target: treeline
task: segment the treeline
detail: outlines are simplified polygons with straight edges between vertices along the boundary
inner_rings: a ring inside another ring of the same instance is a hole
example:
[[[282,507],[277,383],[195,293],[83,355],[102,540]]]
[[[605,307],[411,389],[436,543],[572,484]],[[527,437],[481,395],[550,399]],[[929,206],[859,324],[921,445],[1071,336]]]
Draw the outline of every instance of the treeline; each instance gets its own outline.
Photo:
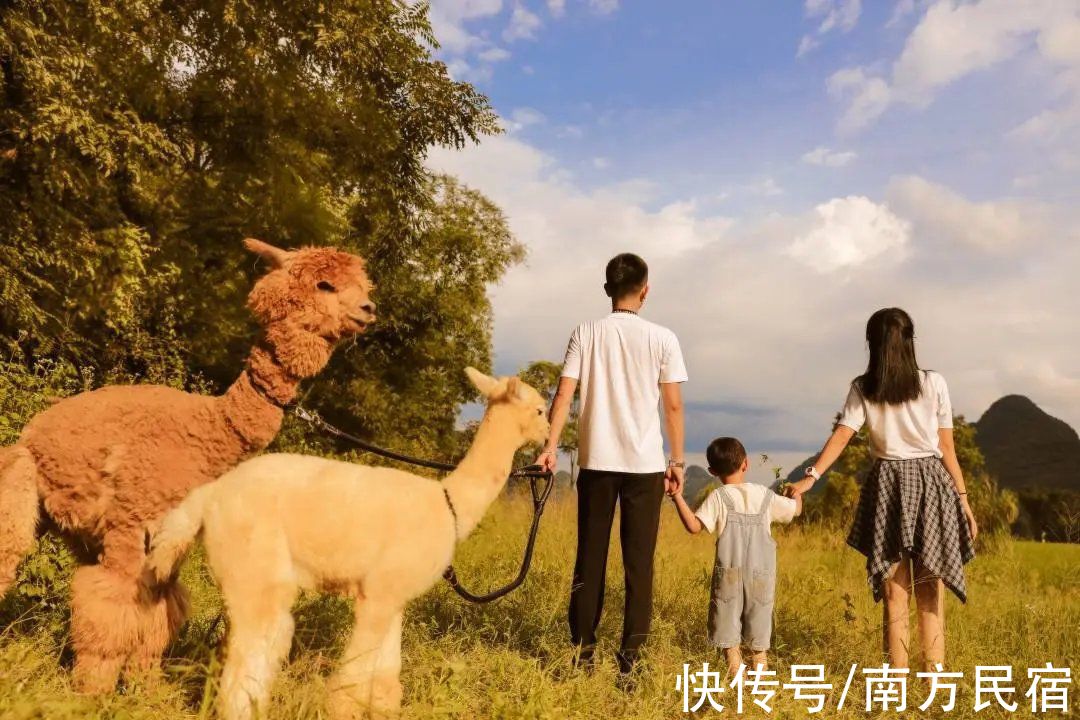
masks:
[[[437,59],[426,7],[387,0],[256,0],[153,2],[138,0],[18,0],[3,4],[0,32],[0,344],[8,392],[75,391],[111,382],[152,381],[209,391],[219,391],[237,375],[256,330],[243,304],[260,266],[239,245],[245,235],[285,246],[336,245],[367,257],[382,321],[350,347],[340,350],[322,376],[305,387],[306,402],[371,437],[417,452],[449,457],[457,451],[456,416],[471,392],[460,368],[490,366],[491,309],[485,289],[524,256],[498,208],[478,193],[424,169],[432,145],[459,147],[499,130],[488,100],[468,84],[454,81]],[[10,427],[24,419],[8,396],[1,419]],[[295,428],[286,428],[286,442],[300,442]]]

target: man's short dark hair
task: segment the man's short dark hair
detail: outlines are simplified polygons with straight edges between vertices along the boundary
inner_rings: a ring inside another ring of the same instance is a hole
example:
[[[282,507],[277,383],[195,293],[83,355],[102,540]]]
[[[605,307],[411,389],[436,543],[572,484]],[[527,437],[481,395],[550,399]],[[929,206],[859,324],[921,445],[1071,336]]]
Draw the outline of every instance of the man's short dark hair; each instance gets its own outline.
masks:
[[[624,253],[616,256],[608,262],[605,273],[606,281],[604,286],[606,294],[613,300],[619,300],[631,294],[638,292],[646,285],[648,278],[648,267],[644,260],[636,254]]]
[[[723,478],[731,475],[738,471],[747,457],[746,451],[740,440],[729,437],[722,437],[714,440],[709,444],[706,453],[706,458],[710,468],[716,476]]]

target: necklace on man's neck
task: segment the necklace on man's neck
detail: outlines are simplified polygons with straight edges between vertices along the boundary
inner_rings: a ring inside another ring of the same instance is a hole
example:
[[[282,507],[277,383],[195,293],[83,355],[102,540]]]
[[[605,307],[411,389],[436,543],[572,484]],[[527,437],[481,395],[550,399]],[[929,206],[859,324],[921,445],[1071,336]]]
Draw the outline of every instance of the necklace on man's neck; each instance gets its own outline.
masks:
[[[638,315],[638,312],[634,310],[623,308],[613,308],[612,313],[624,313],[634,315]]]

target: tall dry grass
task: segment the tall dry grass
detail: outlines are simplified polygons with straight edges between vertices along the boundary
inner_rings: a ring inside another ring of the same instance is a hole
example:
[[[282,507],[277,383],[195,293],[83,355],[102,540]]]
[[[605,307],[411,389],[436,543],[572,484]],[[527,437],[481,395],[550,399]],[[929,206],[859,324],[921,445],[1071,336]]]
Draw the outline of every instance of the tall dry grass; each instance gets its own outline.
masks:
[[[617,530],[612,549],[599,665],[591,674],[572,669],[565,615],[575,541],[573,496],[565,495],[552,504],[543,524],[532,571],[523,589],[488,607],[466,605],[442,583],[410,606],[406,619],[403,677],[407,718],[672,718],[682,715],[675,679],[687,662],[695,669],[719,659],[703,637],[713,548],[711,538],[687,536],[670,506],[663,513],[657,562],[654,633],[634,689],[620,689],[612,656],[618,642],[623,595]],[[1080,547],[1007,541],[969,566],[970,601],[966,606],[947,598],[948,665],[965,673],[955,711],[926,716],[974,718],[972,689],[975,665],[1012,665],[1018,678],[1017,713],[985,709],[978,717],[1028,717],[1025,669],[1035,665],[1075,666],[1080,651]],[[0,633],[0,718],[127,718],[138,720],[210,717],[214,684],[219,668],[214,646],[225,628],[212,624],[220,609],[218,594],[197,554],[184,567],[184,579],[193,592],[195,613],[167,660],[168,683],[156,688],[130,688],[104,699],[81,698],[71,691],[64,637],[36,620],[32,606],[14,626]],[[866,588],[861,557],[846,547],[840,535],[797,526],[776,531],[780,557],[772,664],[784,681],[792,663],[825,664],[830,680],[841,687],[851,664],[880,666],[880,612]],[[289,663],[276,686],[272,718],[323,718],[324,679],[333,667],[351,623],[350,605],[340,599],[312,594],[297,604],[298,631]],[[456,560],[460,575],[474,588],[485,589],[514,575],[528,520],[528,504],[509,499],[497,505],[475,535],[463,545]],[[857,677],[842,717],[894,716],[863,710],[862,685]],[[773,702],[773,717],[802,717],[804,707],[784,694]],[[923,687],[912,683],[909,709],[923,700]],[[839,686],[823,716],[834,718]],[[724,714],[735,715],[729,690]]]

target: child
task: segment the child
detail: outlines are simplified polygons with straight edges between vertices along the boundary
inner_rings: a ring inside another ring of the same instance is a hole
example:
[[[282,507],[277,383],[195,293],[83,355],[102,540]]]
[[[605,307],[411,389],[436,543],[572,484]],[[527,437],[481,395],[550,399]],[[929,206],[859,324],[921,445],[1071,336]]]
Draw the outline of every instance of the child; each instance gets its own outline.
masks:
[[[928,671],[944,661],[944,616],[942,582],[964,602],[966,598],[963,565],[972,559],[977,526],[967,498],[963,476],[956,455],[952,430],[952,409],[945,378],[934,372],[919,369],[915,356],[913,323],[907,313],[897,307],[876,311],[865,326],[870,359],[865,373],[852,382],[839,422],[806,477],[788,487],[797,496],[809,490],[839,456],[852,437],[866,424],[875,465],[862,485],[858,505],[847,543],[866,556],[867,575],[875,600],[883,600],[883,630],[885,650],[892,667],[908,668],[908,618],[913,576],[924,665]]]
[[[775,545],[770,534],[770,524],[774,522],[787,523],[802,512],[802,499],[798,495],[793,499],[780,496],[765,486],[744,482],[748,464],[746,451],[738,439],[724,437],[711,442],[706,453],[710,474],[721,479],[724,484],[709,494],[696,512],[691,510],[680,492],[675,492],[672,496],[683,524],[690,533],[696,534],[705,529],[717,535],[716,552],[708,626],[709,640],[714,646],[723,648],[730,674],[737,673],[742,663],[741,640],[749,644],[753,666],[763,670],[767,667],[766,654],[770,644],[774,598],[776,558]]]

